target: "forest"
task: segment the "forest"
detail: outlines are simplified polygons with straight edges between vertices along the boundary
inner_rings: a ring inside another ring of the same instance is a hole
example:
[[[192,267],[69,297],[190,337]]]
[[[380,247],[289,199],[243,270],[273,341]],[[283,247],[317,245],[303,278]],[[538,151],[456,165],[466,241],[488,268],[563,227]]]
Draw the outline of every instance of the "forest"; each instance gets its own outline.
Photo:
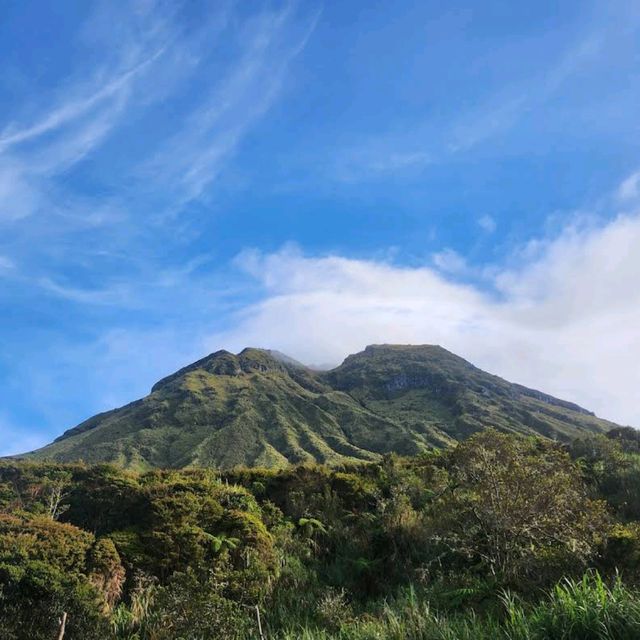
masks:
[[[199,468],[135,473],[112,466],[4,460],[0,462],[0,637],[4,640],[265,640],[457,640],[628,639],[640,637],[640,432],[618,427],[603,435],[587,435],[568,444],[485,429],[454,447],[405,458],[390,453],[381,461],[338,466],[304,465],[273,469],[236,467],[227,471]]]

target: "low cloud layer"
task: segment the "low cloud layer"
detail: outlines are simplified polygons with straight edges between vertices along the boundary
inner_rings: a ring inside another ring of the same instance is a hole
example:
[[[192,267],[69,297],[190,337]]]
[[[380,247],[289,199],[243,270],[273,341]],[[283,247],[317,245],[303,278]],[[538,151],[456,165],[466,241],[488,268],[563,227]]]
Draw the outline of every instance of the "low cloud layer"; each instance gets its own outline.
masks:
[[[234,330],[212,336],[207,343],[212,349],[224,344],[233,349],[249,345],[274,347],[309,363],[333,363],[371,343],[438,343],[491,372],[576,402],[607,418],[640,427],[640,365],[640,216],[622,215],[604,226],[574,224],[553,240],[532,243],[520,252],[518,266],[478,276],[474,284],[455,282],[434,267],[411,268],[383,262],[350,259],[338,256],[309,257],[292,248],[273,254],[243,253],[237,263],[257,280],[264,289],[265,298],[240,312]]]

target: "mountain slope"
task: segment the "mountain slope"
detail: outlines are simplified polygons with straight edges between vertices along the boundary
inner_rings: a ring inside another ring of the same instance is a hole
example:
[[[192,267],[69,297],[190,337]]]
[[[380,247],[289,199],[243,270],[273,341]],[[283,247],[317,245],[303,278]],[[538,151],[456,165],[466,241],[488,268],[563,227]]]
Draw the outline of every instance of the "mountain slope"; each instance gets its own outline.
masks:
[[[539,434],[565,440],[585,432],[599,432],[614,426],[578,406],[503,380],[484,372],[454,354],[435,346],[375,345],[347,358],[339,367],[327,372],[314,372],[281,353],[249,348],[236,355],[220,350],[155,383],[149,395],[124,407],[95,416],[66,432],[53,443],[28,455],[32,458],[92,462],[108,461],[134,468],[204,466],[229,467],[240,464],[274,466],[310,461],[333,463],[355,460],[373,460],[385,453],[415,454],[431,446],[444,447],[490,425],[505,431]]]

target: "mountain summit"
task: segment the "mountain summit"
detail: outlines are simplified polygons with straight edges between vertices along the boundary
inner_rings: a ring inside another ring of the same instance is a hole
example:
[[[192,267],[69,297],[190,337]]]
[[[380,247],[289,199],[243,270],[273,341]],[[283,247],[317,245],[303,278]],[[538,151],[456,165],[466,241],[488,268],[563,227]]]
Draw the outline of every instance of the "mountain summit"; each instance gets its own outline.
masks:
[[[248,348],[236,354],[220,350],[158,381],[147,396],[118,409],[96,415],[64,433],[51,444],[26,456],[60,461],[113,462],[131,468],[209,466],[225,468],[236,465],[273,466],[313,461],[331,463],[359,460],[374,460],[386,453],[415,454],[430,447],[445,447],[487,427],[566,440],[586,432],[601,432],[615,426],[579,406],[491,375],[439,346],[371,345],[361,352],[347,357],[341,365],[329,371],[315,372],[280,352]]]

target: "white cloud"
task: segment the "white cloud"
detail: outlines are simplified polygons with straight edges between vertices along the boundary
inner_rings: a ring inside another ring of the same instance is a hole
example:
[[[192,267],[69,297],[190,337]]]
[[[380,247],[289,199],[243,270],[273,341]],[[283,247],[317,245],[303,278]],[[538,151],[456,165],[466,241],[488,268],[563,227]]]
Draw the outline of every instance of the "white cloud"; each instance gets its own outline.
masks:
[[[438,343],[491,372],[577,402],[607,418],[640,426],[640,408],[637,397],[640,380],[640,337],[640,289],[637,284],[640,273],[640,217],[620,217],[603,227],[571,228],[543,246],[535,260],[518,269],[498,272],[493,294],[473,286],[453,282],[429,267],[411,268],[380,262],[349,259],[337,256],[306,257],[291,249],[269,255],[245,252],[237,261],[264,286],[265,299],[240,313],[234,330],[210,336],[209,347],[240,348],[249,344],[275,348],[307,362],[334,362],[372,342]]]
[[[453,274],[464,274],[467,270],[468,266],[465,258],[455,251],[451,249],[445,249],[432,255],[432,261],[436,268],[443,272]]]
[[[640,171],[637,171],[625,179],[619,186],[617,194],[619,199],[625,201],[636,199],[640,196]]]
[[[497,229],[497,224],[495,220],[491,215],[485,214],[479,218],[477,222],[480,228],[485,232],[489,234],[493,233]]]
[[[33,175],[19,162],[0,155],[0,220],[13,220],[29,216],[41,207],[43,200],[41,189],[41,180]]]

